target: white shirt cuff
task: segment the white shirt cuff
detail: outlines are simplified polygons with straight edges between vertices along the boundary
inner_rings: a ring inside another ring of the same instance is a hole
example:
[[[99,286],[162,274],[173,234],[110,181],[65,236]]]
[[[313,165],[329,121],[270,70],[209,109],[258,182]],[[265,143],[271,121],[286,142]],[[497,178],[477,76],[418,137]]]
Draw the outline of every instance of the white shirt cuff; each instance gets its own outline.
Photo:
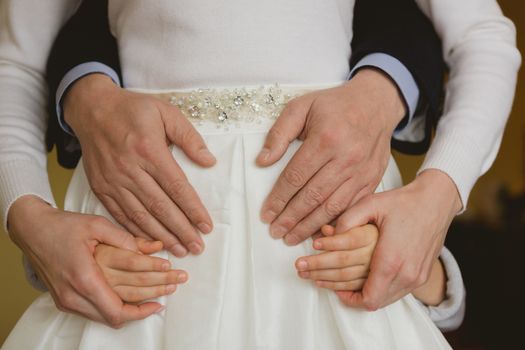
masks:
[[[97,73],[105,74],[111,78],[115,84],[121,86],[120,80],[116,72],[111,67],[99,62],[88,62],[78,65],[69,71],[68,71],[61,81],[57,89],[55,97],[56,107],[56,111],[58,118],[59,124],[64,131],[74,136],[73,130],[67,124],[64,119],[61,106],[62,99],[65,93],[71,85],[81,78],[87,75]]]
[[[420,92],[417,84],[414,78],[410,72],[401,61],[385,53],[374,53],[366,56],[361,59],[350,72],[350,77],[354,76],[358,70],[364,67],[374,67],[379,69],[388,75],[396,84],[403,98],[408,110],[408,120],[406,125],[410,124],[417,108],[419,100]]]

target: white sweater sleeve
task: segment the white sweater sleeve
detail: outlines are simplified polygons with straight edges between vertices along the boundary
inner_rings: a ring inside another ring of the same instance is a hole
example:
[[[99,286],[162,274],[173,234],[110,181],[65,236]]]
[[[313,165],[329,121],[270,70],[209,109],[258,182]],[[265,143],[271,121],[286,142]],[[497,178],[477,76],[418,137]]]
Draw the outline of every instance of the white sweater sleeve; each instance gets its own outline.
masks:
[[[445,246],[439,257],[444,268],[447,280],[446,285],[445,299],[438,306],[431,306],[425,305],[418,300],[418,301],[438,328],[445,332],[455,330],[461,326],[465,315],[466,301],[466,293],[460,268],[452,254]]]
[[[71,15],[79,4],[78,0],[2,0],[0,4],[0,215],[4,229],[6,227],[7,213],[12,203],[23,195],[32,194],[37,195],[54,206],[54,201],[47,176],[45,143],[47,90],[44,78],[47,58],[55,37],[63,24]]]
[[[504,16],[495,0],[416,0],[423,11],[430,18],[442,40],[444,58],[450,69],[450,74],[447,86],[444,113],[439,122],[434,140],[420,171],[432,168],[441,170],[450,176],[456,185],[465,208],[471,190],[478,178],[490,168],[498,152],[506,122],[511,110],[521,58],[516,46],[516,31],[512,22]]]

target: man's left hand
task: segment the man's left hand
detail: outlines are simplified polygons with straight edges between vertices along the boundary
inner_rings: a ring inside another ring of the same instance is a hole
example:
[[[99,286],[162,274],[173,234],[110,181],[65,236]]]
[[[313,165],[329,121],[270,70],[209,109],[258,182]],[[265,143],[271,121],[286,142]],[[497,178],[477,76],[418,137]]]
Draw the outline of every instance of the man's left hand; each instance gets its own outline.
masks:
[[[271,166],[283,156],[291,142],[298,138],[304,142],[281,174],[264,204],[261,215],[264,222],[271,223],[270,231],[273,238],[283,238],[288,245],[298,244],[318,231],[321,226],[334,220],[351,204],[374,191],[381,179],[387,166],[390,155],[390,141],[394,130],[404,115],[406,108],[395,84],[383,73],[374,69],[361,69],[353,79],[341,86],[311,93],[292,100],[286,107],[268,134],[264,147],[256,161],[261,166]]]

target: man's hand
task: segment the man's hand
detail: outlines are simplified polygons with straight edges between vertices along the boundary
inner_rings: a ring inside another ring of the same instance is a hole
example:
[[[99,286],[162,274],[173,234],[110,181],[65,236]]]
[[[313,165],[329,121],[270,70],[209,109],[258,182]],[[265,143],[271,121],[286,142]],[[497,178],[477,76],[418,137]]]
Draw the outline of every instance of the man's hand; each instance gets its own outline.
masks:
[[[93,74],[81,79],[72,86],[64,101],[64,116],[78,138],[81,145],[85,170],[93,191],[113,217],[134,235],[161,241],[168,250],[178,257],[186,256],[188,248],[195,255],[203,251],[204,243],[195,227],[205,234],[212,230],[212,221],[197,194],[169,151],[168,145],[172,143],[180,147],[190,159],[202,166],[209,167],[215,163],[215,159],[209,151],[200,135],[178,109],[153,97],[124,90],[115,85],[108,77],[98,74]]]
[[[369,276],[361,292],[338,292],[340,298],[346,305],[374,310],[393,303],[422,285],[428,280],[433,265],[440,253],[449,227],[452,220],[461,208],[462,203],[454,183],[446,174],[438,170],[431,169],[423,172],[411,183],[404,187],[386,192],[374,194],[364,198],[344,213],[337,221],[336,232],[344,232],[353,227],[357,227],[367,223],[375,223],[381,232],[371,264]]]
[[[39,276],[47,286],[57,306],[60,310],[78,314],[93,320],[117,327],[128,321],[142,319],[161,310],[162,306],[154,301],[138,305],[125,304],[113,291],[106,281],[94,258],[95,247],[101,243],[138,252],[133,236],[121,230],[103,217],[65,212],[51,207],[40,199],[32,196],[24,196],[13,203],[8,216],[10,237],[21,249],[29,260]],[[156,266],[161,271],[167,271],[170,267],[169,261],[158,259],[164,261]]]
[[[381,179],[387,166],[390,155],[390,141],[394,130],[405,113],[405,107],[394,83],[381,72],[371,69],[362,69],[353,79],[342,86],[313,93],[291,100],[268,134],[264,147],[257,159],[259,165],[268,166],[280,159],[286,151],[290,142],[298,138],[305,141],[283,171],[263,205],[262,218],[264,222],[271,223],[270,230],[274,238],[284,238],[288,245],[298,244],[318,231],[322,225],[330,222],[338,216],[352,203],[375,190]]]

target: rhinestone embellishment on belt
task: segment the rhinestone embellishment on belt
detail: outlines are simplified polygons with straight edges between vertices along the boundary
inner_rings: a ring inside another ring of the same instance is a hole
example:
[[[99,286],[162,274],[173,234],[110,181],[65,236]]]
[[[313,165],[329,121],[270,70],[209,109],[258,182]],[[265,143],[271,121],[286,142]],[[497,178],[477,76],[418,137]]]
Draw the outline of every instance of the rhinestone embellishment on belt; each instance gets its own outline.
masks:
[[[241,122],[250,122],[261,123],[262,119],[270,119],[275,120],[280,114],[287,103],[296,96],[289,94],[285,94],[277,84],[272,86],[262,86],[258,88],[250,89],[234,89],[230,90],[200,89],[188,93],[180,94],[174,94],[169,97],[169,102],[173,105],[178,107],[184,115],[192,121],[202,125],[207,121],[217,123],[219,128],[222,126],[226,127]]]

